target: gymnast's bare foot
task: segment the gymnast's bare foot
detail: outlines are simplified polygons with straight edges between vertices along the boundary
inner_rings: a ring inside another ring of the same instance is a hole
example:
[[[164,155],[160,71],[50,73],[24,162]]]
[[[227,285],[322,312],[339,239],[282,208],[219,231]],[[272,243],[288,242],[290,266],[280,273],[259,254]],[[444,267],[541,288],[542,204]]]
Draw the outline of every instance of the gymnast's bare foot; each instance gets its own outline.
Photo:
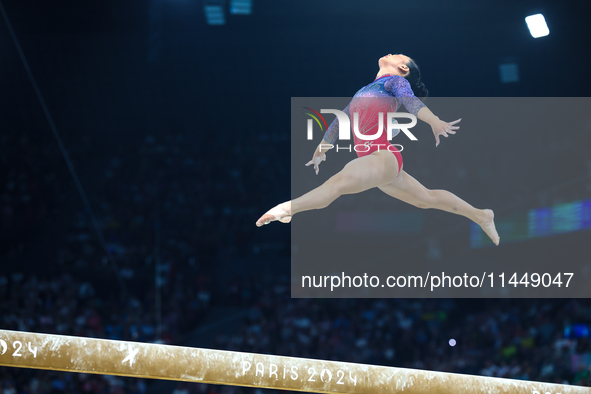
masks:
[[[494,212],[489,209],[484,209],[482,212],[482,216],[480,222],[478,223],[485,232],[498,247],[500,239],[495,226],[494,221]]]
[[[257,226],[260,227],[269,223],[277,220],[283,223],[289,223],[291,220],[291,201],[289,201],[278,205],[270,210],[258,219],[256,223]]]

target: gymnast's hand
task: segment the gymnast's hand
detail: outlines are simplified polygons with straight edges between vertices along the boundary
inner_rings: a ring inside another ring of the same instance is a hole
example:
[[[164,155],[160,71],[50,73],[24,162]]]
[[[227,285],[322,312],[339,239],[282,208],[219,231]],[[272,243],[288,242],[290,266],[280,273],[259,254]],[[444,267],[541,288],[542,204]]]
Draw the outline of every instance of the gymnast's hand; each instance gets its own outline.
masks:
[[[434,120],[430,125],[431,125],[436,141],[436,148],[440,142],[440,136],[443,136],[447,138],[450,134],[455,134],[455,130],[459,129],[459,126],[453,126],[457,123],[461,121],[461,118],[452,122],[446,122],[439,119]]]
[[[314,168],[317,175],[318,175],[319,171],[319,166],[321,162],[326,160],[326,156],[325,152],[333,147],[332,145],[327,143],[323,140],[324,141],[320,144],[319,144],[314,153],[312,160],[310,160],[307,164],[306,162],[306,166],[314,165]]]

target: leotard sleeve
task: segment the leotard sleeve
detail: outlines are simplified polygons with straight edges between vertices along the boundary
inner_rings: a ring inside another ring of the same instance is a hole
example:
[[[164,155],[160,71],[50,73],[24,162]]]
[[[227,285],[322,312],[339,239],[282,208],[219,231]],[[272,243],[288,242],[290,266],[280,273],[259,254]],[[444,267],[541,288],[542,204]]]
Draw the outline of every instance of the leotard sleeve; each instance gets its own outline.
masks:
[[[408,81],[404,78],[400,76],[393,76],[384,83],[384,88],[399,100],[404,106],[407,111],[416,116],[419,110],[426,105],[418,98],[414,94]]]
[[[339,124],[338,117],[335,117],[335,118],[326,131],[324,136],[324,140],[330,144],[335,144],[333,143],[337,140],[339,129]],[[349,106],[348,104],[347,107],[342,111],[346,113],[346,115],[350,117]]]

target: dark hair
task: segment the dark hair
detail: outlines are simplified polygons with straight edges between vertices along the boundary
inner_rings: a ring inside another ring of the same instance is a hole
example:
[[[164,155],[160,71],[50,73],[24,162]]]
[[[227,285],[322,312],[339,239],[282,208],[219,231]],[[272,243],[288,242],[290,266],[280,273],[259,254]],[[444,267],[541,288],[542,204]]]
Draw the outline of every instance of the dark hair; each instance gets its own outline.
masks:
[[[407,64],[409,68],[409,74],[405,77],[409,82],[414,94],[423,101],[427,97],[429,92],[421,80],[421,75],[420,70],[418,66],[412,58]]]

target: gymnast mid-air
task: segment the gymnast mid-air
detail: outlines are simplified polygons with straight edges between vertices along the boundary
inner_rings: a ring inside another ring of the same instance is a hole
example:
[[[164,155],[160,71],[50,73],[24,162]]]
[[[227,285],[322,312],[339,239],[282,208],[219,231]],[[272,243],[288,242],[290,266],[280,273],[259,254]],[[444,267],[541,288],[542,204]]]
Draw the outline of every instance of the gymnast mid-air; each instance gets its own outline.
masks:
[[[386,133],[382,133],[378,138],[369,143],[361,139],[354,133],[355,146],[365,146],[361,149],[355,149],[358,157],[345,165],[343,169],[320,186],[296,199],[279,204],[260,217],[255,224],[260,227],[273,221],[288,223],[295,214],[309,210],[325,208],[341,195],[358,193],[376,187],[393,197],[420,208],[433,208],[465,216],[479,225],[497,246],[500,240],[494,224],[494,212],[489,209],[477,209],[447,190],[429,190],[402,169],[403,163],[400,151],[388,141]],[[390,54],[379,59],[379,71],[374,81],[358,91],[344,111],[348,116],[352,113],[359,113],[358,127],[361,134],[373,135],[377,132],[380,120],[376,113],[394,112],[403,104],[407,111],[431,126],[438,147],[441,136],[446,137],[457,132],[459,119],[452,122],[442,121],[427,108],[419,97],[423,98],[427,96],[428,92],[421,80],[420,70],[414,60],[402,54]],[[327,147],[334,144],[338,136],[338,117],[331,124],[307,165],[313,165],[317,175],[321,162],[326,160]]]

